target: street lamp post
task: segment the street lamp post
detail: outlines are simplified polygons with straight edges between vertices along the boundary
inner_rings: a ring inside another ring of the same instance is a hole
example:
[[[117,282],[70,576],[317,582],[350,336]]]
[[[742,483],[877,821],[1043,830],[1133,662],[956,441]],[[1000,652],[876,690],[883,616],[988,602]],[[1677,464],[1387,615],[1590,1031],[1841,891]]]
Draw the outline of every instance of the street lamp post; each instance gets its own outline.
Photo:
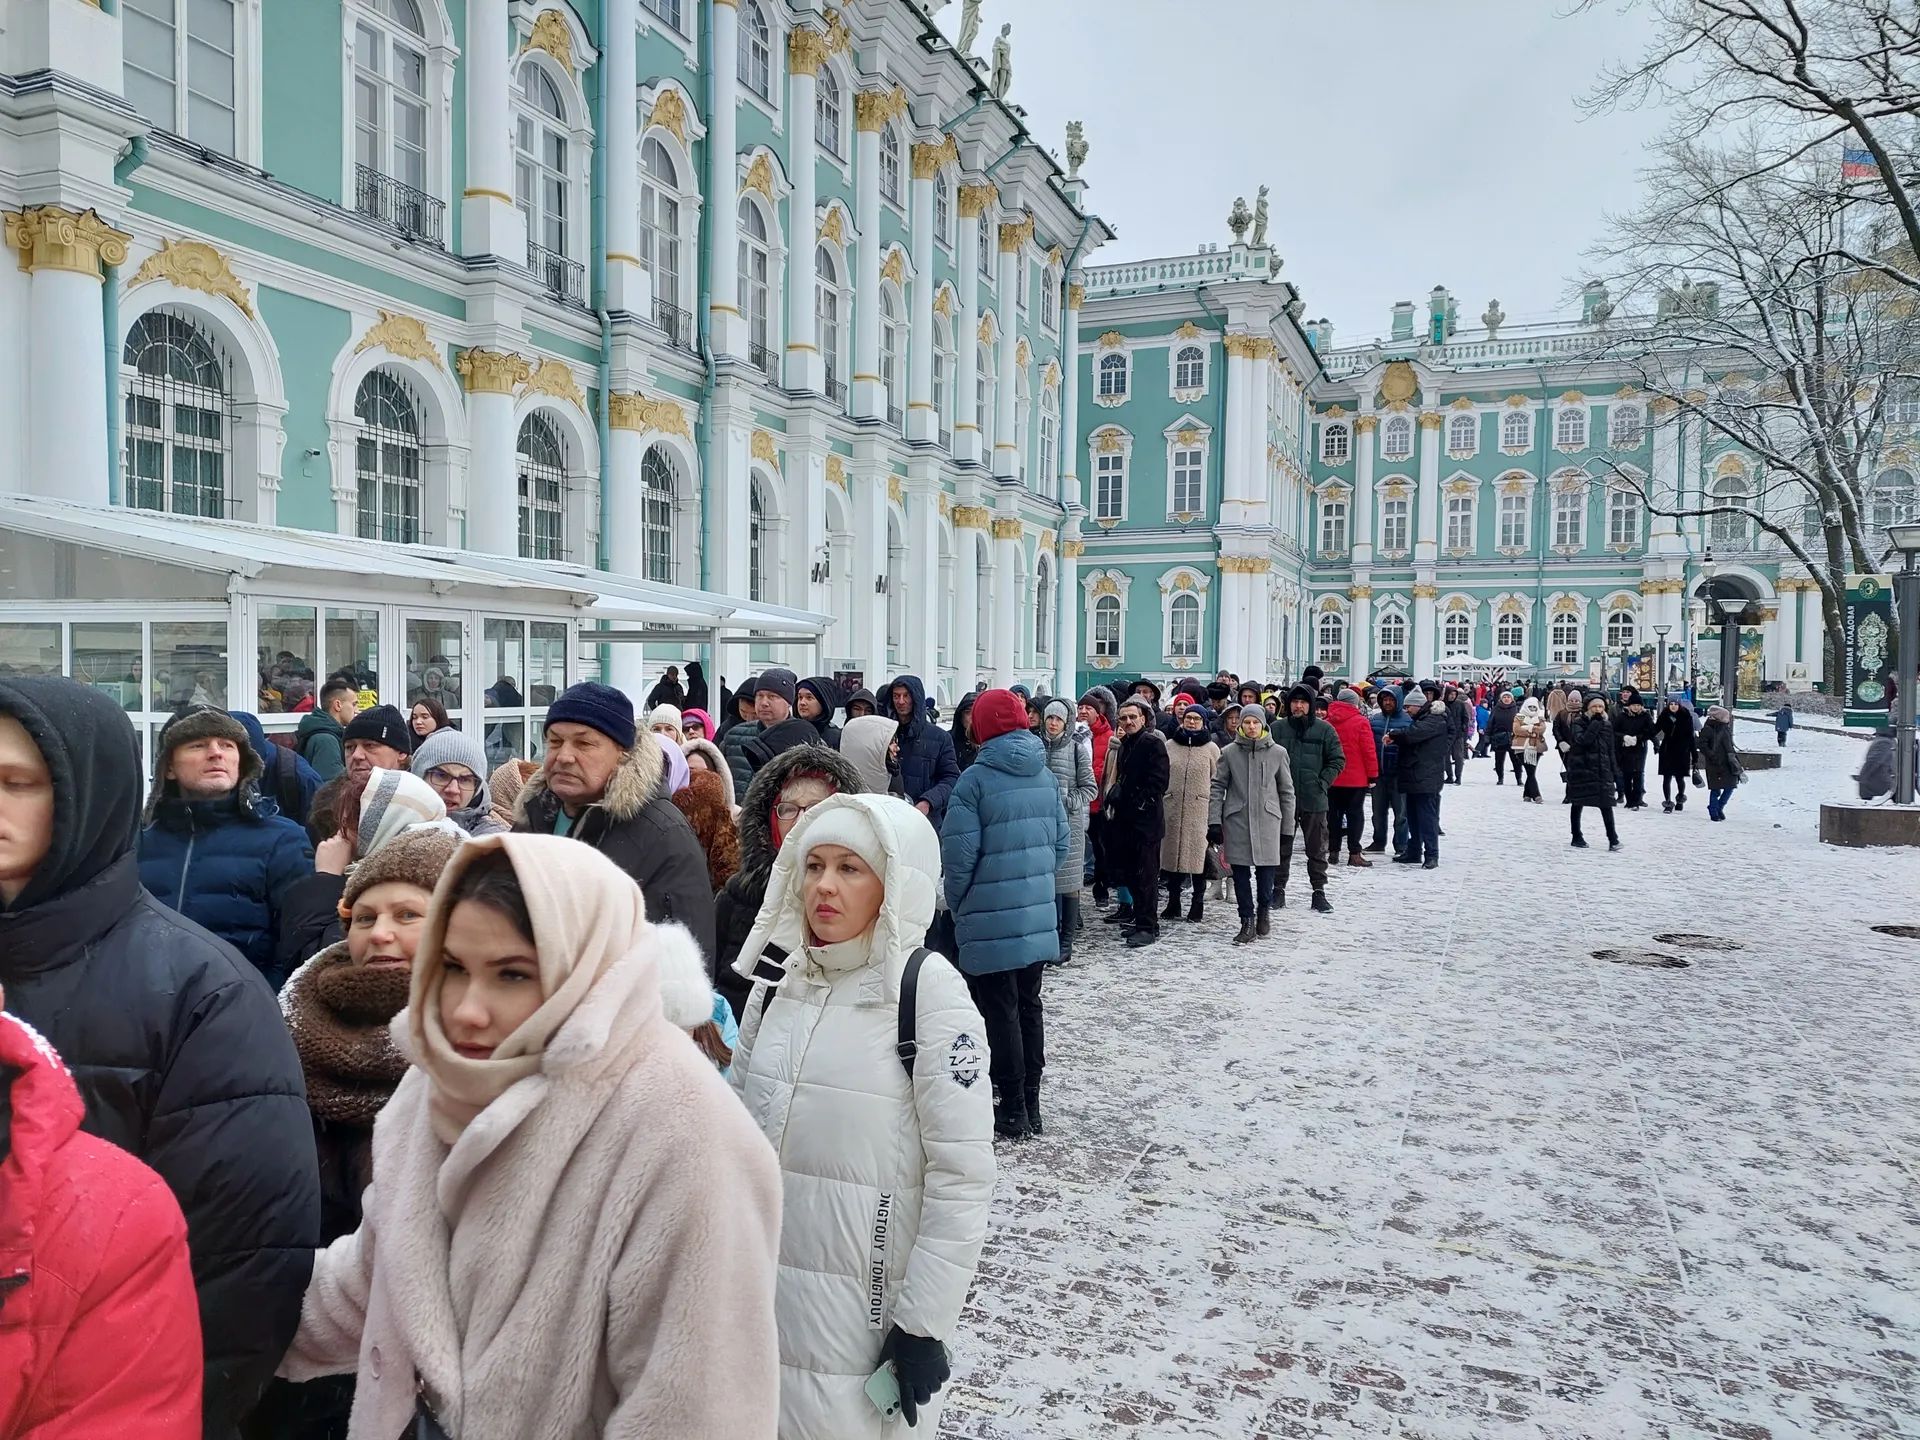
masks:
[[[1743,597],[1735,605],[1718,593],[1714,585],[1717,568],[1710,545],[1703,555],[1701,569],[1706,585],[1707,599],[1720,626],[1720,680],[1721,702],[1731,713],[1737,703],[1740,627],[1747,603]]]
[[[1663,701],[1668,691],[1666,645],[1666,637],[1671,627],[1667,625],[1655,625],[1654,629],[1657,639],[1656,673],[1655,678],[1659,693]]]
[[[1887,527],[1892,549],[1902,555],[1904,566],[1893,578],[1894,602],[1899,625],[1896,678],[1894,797],[1895,804],[1913,804],[1915,794],[1916,671],[1920,671],[1920,572],[1915,567],[1920,555],[1920,523],[1904,523]]]

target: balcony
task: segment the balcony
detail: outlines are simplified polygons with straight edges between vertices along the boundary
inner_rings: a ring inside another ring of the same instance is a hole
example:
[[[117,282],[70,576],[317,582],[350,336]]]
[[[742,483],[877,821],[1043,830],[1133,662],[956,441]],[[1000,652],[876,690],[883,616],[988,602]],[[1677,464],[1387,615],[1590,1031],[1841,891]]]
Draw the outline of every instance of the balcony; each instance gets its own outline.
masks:
[[[903,431],[904,414],[903,409],[899,406],[889,403],[886,412],[888,424],[896,431]]]
[[[574,304],[583,304],[585,297],[585,269],[584,265],[530,241],[528,248],[528,268],[542,285],[555,297]]]
[[[445,204],[429,195],[365,165],[356,165],[354,208],[361,214],[393,227],[406,237],[441,248],[445,247]]]
[[[835,368],[830,363],[825,370],[825,393],[836,409],[844,412],[847,404],[847,387],[844,381],[839,380],[836,376]]]
[[[696,349],[692,317],[689,311],[671,304],[656,296],[653,302],[653,316],[655,324],[665,333],[671,347],[692,353]]]
[[[778,375],[775,355],[767,346],[758,342],[749,341],[748,352],[749,363],[763,374],[771,382],[777,382]]]
[[[953,444],[953,433],[951,429],[942,428],[938,431],[939,445],[950,452]]]

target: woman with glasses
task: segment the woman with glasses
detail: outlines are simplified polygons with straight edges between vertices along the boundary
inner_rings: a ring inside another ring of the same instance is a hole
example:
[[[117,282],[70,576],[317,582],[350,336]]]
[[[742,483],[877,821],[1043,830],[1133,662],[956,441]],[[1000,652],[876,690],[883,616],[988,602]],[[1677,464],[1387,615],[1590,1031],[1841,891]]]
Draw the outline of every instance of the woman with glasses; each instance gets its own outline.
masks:
[[[491,813],[492,802],[487,783],[487,756],[481,742],[457,729],[446,728],[426,737],[415,751],[411,764],[412,772],[434,790],[446,806],[447,817],[469,835],[503,834],[510,830]]]

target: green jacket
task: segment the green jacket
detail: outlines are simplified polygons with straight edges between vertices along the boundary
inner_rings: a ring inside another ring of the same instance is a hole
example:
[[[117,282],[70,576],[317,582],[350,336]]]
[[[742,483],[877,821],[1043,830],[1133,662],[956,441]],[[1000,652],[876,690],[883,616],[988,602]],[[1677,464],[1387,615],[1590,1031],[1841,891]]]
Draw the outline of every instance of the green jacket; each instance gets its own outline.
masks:
[[[314,768],[324,782],[344,772],[343,739],[345,730],[325,712],[316,710],[303,717],[296,735],[297,752]]]
[[[1329,787],[1345,766],[1345,754],[1336,732],[1329,722],[1317,716],[1308,719],[1303,733],[1296,730],[1294,720],[1284,715],[1273,721],[1270,734],[1289,754],[1294,784],[1296,809],[1300,814],[1323,813],[1329,810]]]

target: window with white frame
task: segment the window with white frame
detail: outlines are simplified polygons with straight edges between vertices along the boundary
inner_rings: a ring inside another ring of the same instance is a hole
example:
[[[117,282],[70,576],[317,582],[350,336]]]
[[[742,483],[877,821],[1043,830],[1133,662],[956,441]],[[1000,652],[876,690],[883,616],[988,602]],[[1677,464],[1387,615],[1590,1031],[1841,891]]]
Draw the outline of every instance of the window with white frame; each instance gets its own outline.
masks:
[[[1094,604],[1091,631],[1091,655],[1097,658],[1119,658],[1121,654],[1122,608],[1118,596],[1104,595],[1097,598]]]
[[[1743,474],[1729,474],[1713,482],[1710,500],[1713,512],[1709,527],[1709,543],[1725,548],[1744,548],[1750,543],[1751,527],[1745,509],[1748,504],[1747,488]]]
[[[232,443],[230,388],[226,367],[206,334],[187,317],[155,310],[134,321],[124,345],[124,444],[125,502],[128,507],[218,518],[226,515],[226,487]]]
[[[738,8],[737,76],[739,83],[763,100],[771,101],[772,85],[772,32],[759,0],[745,0]]]
[[[1320,507],[1320,552],[1329,556],[1344,553],[1347,548],[1347,502],[1343,499],[1322,499]]]
[[[1204,507],[1204,481],[1205,449],[1198,445],[1186,446],[1176,445],[1171,455],[1169,503],[1169,515],[1200,514]]]
[[[1330,423],[1323,426],[1322,435],[1321,457],[1324,463],[1335,464],[1344,462],[1350,457],[1351,433],[1348,426],[1342,423]]]
[[[1206,353],[1201,346],[1186,346],[1177,351],[1174,358],[1174,389],[1184,393],[1196,394],[1204,391],[1206,376]]]
[[[1557,666],[1568,666],[1577,664],[1580,659],[1580,629],[1578,617],[1570,613],[1562,613],[1553,617],[1550,627],[1549,640],[1549,664]]]
[[[1609,613],[1605,627],[1605,643],[1608,651],[1614,653],[1633,650],[1637,640],[1636,612],[1628,608],[1617,608]]]
[[[1531,447],[1532,441],[1532,413],[1523,409],[1509,409],[1501,418],[1500,444],[1504,450],[1523,450]]]
[[[515,104],[516,168],[517,204],[527,219],[528,234],[533,243],[560,257],[569,257],[570,139],[565,101],[556,83],[536,61],[523,62]]]
[[[1382,665],[1404,666],[1407,662],[1408,646],[1408,624],[1405,615],[1397,611],[1386,611],[1381,616],[1378,627],[1377,661]]]
[[[686,33],[683,21],[683,0],[641,0],[642,5],[651,13],[676,32],[684,37]]]
[[[1058,280],[1052,273],[1048,272],[1043,275],[1041,286],[1041,323],[1044,330],[1050,334],[1058,328]]]
[[[1915,481],[1911,472],[1902,468],[1892,468],[1880,472],[1874,482],[1871,509],[1871,529],[1881,532],[1890,526],[1910,520],[1916,511]]]
[[[879,143],[879,187],[882,198],[897,205],[901,202],[901,186],[902,164],[900,130],[890,121],[882,131]]]
[[[1317,628],[1317,658],[1320,665],[1330,673],[1345,665],[1345,619],[1339,612],[1330,611],[1321,614]]]
[[[360,382],[353,410],[360,426],[356,439],[356,533],[358,538],[413,543],[421,541],[421,472],[422,444],[418,401],[407,384],[394,373],[375,369]]]
[[[234,0],[122,0],[123,85],[127,101],[158,128],[184,136],[200,147],[230,156],[237,155],[236,9]]]
[[[815,134],[816,144],[823,152],[837,160],[845,158],[842,145],[843,123],[843,106],[840,85],[830,66],[821,66],[816,81]]]
[[[1448,451],[1455,456],[1470,456],[1477,451],[1479,425],[1479,417],[1472,412],[1452,414],[1448,423]]]
[[[770,349],[771,252],[767,224],[759,206],[750,197],[742,197],[738,207],[738,249],[737,304],[747,323],[750,343],[764,354]]]
[[[1180,592],[1172,598],[1167,611],[1167,631],[1165,655],[1169,662],[1196,662],[1200,655],[1201,603],[1198,597],[1190,592]]]
[[[1124,518],[1127,476],[1127,452],[1124,447],[1110,450],[1096,449],[1094,460],[1094,503],[1093,518],[1097,521],[1117,521]]]
[[[950,383],[954,362],[951,356],[951,326],[948,320],[936,311],[934,315],[934,329],[932,361],[932,400],[940,430],[950,430],[952,422]]]
[[[1390,496],[1382,501],[1380,527],[1380,547],[1385,553],[1394,554],[1406,552],[1410,547],[1410,514],[1411,502],[1409,498]]]
[[[1443,656],[1470,654],[1472,650],[1472,619],[1468,613],[1455,611],[1447,615],[1442,626],[1442,644]]]
[[[989,284],[993,284],[993,242],[997,227],[991,215],[983,213],[978,224],[978,269]]]
[[[1610,546],[1626,548],[1637,546],[1640,538],[1641,503],[1637,491],[1631,486],[1617,485],[1609,488],[1607,503],[1608,527],[1608,542]]]
[[[995,439],[997,416],[995,398],[997,372],[994,363],[994,348],[992,342],[983,340],[977,343],[976,366],[976,421],[981,431],[983,448],[989,452]]]
[[[1016,393],[1014,437],[1016,476],[1023,483],[1027,482],[1029,464],[1028,460],[1032,406],[1031,383],[1026,367],[1016,365]]]
[[[1556,549],[1579,549],[1585,544],[1586,491],[1584,486],[1577,488],[1564,485],[1555,489],[1553,496],[1553,544]]]
[[[901,384],[900,365],[902,354],[902,334],[900,326],[900,305],[890,282],[883,282],[880,288],[880,377],[886,391],[889,409],[902,409],[905,389]]]
[[[748,534],[749,586],[749,599],[756,603],[765,601],[768,588],[765,583],[766,539],[766,509],[761,485],[755,480],[750,480],[749,489],[750,504]]]
[[[824,359],[827,380],[830,387],[838,381],[841,347],[840,292],[838,266],[831,250],[822,244],[816,252],[816,325],[819,345]]]
[[[1392,416],[1381,427],[1381,457],[1389,461],[1405,460],[1410,457],[1413,449],[1413,422],[1409,416]]]
[[[1577,451],[1586,448],[1588,437],[1588,414],[1585,406],[1569,405],[1558,410],[1555,420],[1555,448],[1564,451]]]
[[[1886,424],[1906,426],[1920,425],[1920,381],[1910,377],[1896,377],[1888,382],[1888,394],[1885,409]]]
[[[557,426],[549,416],[537,412],[527,416],[520,427],[516,449],[519,496],[518,554],[525,559],[556,561],[563,559],[565,473],[565,449]]]
[[[644,580],[673,584],[675,577],[675,503],[676,489],[674,464],[663,446],[655,445],[644,456],[642,466],[642,527]]]
[[[952,180],[944,169],[934,176],[934,224],[936,241],[943,246],[951,247],[952,241]]]
[[[672,154],[659,136],[648,136],[642,147],[639,241],[642,261],[654,279],[654,294],[667,305],[686,310],[681,253],[681,191],[678,167]]]
[[[1054,580],[1050,566],[1042,565],[1039,570],[1036,585],[1033,642],[1033,651],[1037,662],[1050,656],[1054,627]]]
[[[1054,495],[1058,480],[1059,407],[1056,390],[1050,385],[1043,389],[1040,407],[1039,469],[1039,488],[1045,493]]]
[[[364,0],[354,9],[355,160],[364,171],[388,178],[423,194],[428,193],[429,116],[425,27],[415,0]],[[361,210],[369,208],[362,197]]]
[[[1512,613],[1504,613],[1498,616],[1495,626],[1495,648],[1498,655],[1525,658],[1525,623],[1522,616]]]
[[[1517,493],[1502,493],[1499,504],[1499,548],[1503,550],[1525,549],[1529,542],[1531,499],[1525,491]]]
[[[1643,442],[1645,434],[1644,410],[1639,405],[1616,404],[1610,408],[1609,421],[1610,429],[1609,442],[1611,447],[1617,449],[1637,449]]]
[[[1449,552],[1460,553],[1472,551],[1475,542],[1474,535],[1475,500],[1472,494],[1447,496],[1445,512],[1445,547]]]
[[[1099,383],[1099,394],[1102,398],[1123,399],[1127,396],[1129,388],[1129,372],[1128,359],[1124,351],[1102,355],[1098,365]]]

